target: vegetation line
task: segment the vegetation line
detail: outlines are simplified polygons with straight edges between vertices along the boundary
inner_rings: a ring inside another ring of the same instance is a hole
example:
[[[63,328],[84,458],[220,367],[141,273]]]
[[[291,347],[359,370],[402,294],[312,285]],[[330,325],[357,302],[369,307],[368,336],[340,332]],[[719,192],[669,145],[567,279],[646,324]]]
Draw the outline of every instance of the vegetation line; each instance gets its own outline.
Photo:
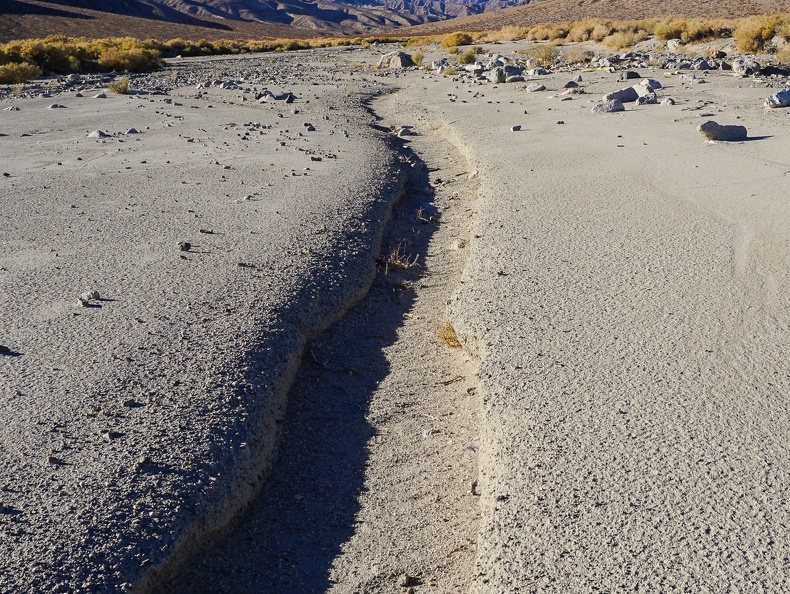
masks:
[[[790,63],[790,15],[772,14],[734,19],[669,17],[658,19],[624,20],[587,19],[579,21],[541,24],[529,26],[506,26],[498,30],[403,38],[383,36],[378,37],[251,40],[141,40],[129,37],[92,39],[60,36],[14,41],[0,45],[0,84],[22,83],[45,74],[51,75],[105,71],[128,72],[145,72],[161,68],[164,58],[252,53],[356,45],[367,46],[376,42],[399,42],[407,48],[436,43],[451,49],[475,43],[513,40],[546,41],[554,45],[591,41],[599,42],[613,50],[626,49],[652,36],[661,41],[676,39],[685,45],[732,37],[741,53],[775,53],[779,62]],[[464,60],[473,60],[476,49],[466,53]]]

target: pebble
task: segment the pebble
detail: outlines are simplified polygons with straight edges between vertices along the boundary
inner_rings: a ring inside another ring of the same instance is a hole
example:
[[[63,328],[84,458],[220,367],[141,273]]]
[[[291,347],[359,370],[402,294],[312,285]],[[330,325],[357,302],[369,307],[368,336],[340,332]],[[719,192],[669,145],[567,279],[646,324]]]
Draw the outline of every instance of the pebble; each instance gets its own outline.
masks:
[[[178,243],[178,249],[181,251],[185,251],[185,252],[190,250],[192,246],[191,243],[184,241]]]
[[[511,131],[515,132],[517,131],[521,131],[521,125],[515,125],[511,127]]]
[[[100,139],[107,138],[109,135],[104,132],[100,130],[94,130],[88,134],[89,139],[90,138],[95,138]]]

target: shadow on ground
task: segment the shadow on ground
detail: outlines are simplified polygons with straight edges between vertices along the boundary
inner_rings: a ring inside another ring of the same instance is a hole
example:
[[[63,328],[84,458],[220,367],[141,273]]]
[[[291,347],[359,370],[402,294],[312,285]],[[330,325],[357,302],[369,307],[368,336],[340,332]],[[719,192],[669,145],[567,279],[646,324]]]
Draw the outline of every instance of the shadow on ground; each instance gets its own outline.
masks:
[[[391,370],[383,350],[397,339],[398,331],[415,298],[409,284],[419,281],[418,265],[406,271],[390,258],[394,250],[406,256],[425,253],[435,225],[419,221],[417,213],[434,199],[426,167],[404,146],[401,154],[410,169],[409,192],[396,207],[383,242],[377,277],[366,298],[334,327],[308,345],[298,377],[290,393],[286,426],[279,456],[270,478],[253,504],[225,536],[187,563],[183,573],[159,593],[260,593],[325,592],[330,586],[329,574],[333,561],[355,530],[355,518],[359,510],[358,497],[364,487],[365,469],[368,457],[368,444],[375,434],[366,417],[372,393]]]

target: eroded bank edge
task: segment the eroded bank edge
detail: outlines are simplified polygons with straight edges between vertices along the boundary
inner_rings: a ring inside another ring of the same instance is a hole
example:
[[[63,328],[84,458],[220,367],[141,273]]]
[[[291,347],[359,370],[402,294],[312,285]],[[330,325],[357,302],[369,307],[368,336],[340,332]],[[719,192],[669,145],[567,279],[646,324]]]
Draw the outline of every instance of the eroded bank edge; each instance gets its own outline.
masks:
[[[248,463],[234,470],[229,490],[230,498],[216,505],[214,509],[196,521],[175,543],[166,559],[161,564],[150,566],[129,591],[133,594],[151,594],[165,584],[194,553],[223,534],[249,505],[267,479],[276,458],[282,431],[278,429],[264,432],[258,451]],[[372,237],[368,257],[370,262],[369,271],[358,291],[336,310],[329,313],[295,339],[295,343],[287,358],[286,368],[274,390],[273,398],[261,405],[268,414],[263,415],[263,423],[275,427],[274,419],[281,418],[287,406],[288,394],[299,369],[306,346],[313,337],[325,331],[345,316],[347,312],[363,299],[372,285],[376,276],[375,257],[380,252],[386,227],[392,216],[393,208],[404,197],[407,176],[401,169],[396,176],[396,181],[389,196],[387,208]],[[393,154],[398,152],[392,147]]]

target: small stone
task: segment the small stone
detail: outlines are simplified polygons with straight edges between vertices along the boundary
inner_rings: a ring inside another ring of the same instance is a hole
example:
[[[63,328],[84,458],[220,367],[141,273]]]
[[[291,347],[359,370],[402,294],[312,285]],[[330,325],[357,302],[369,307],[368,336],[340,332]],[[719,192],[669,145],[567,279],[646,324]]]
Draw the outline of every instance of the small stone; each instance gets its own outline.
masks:
[[[126,135],[130,135],[139,134],[139,131],[135,128],[132,127],[132,128],[127,129],[125,133]]]
[[[314,162],[318,162],[322,161],[322,158],[319,156],[311,156],[310,159]]]
[[[452,250],[458,250],[462,249],[467,246],[466,245],[466,241],[462,239],[455,239],[450,245],[449,249]]]
[[[734,125],[721,125],[711,120],[700,125],[697,129],[706,140],[713,141],[738,141],[747,139],[747,130],[744,126]]]
[[[184,241],[178,243],[178,249],[181,251],[188,251],[192,248],[191,243]]]
[[[511,131],[515,132],[517,131],[521,131],[521,125],[515,125],[511,127]]]
[[[542,84],[538,83],[531,83],[526,87],[526,91],[529,92],[536,92],[545,91],[546,87]]]
[[[48,106],[48,109],[60,109],[65,108],[65,106],[60,104],[55,103]]]
[[[661,105],[666,106],[671,106],[676,104],[675,100],[671,97],[667,97],[661,101]]]
[[[92,98],[97,99],[103,99],[107,98],[107,97],[106,93],[102,92],[99,92],[99,93],[93,96]]]
[[[91,138],[103,139],[108,137],[108,134],[100,130],[94,130],[88,134],[88,137]]]
[[[11,353],[12,352],[10,348],[4,345],[0,345],[0,354],[3,355],[7,355]]]
[[[412,585],[413,581],[413,577],[406,573],[404,573],[399,577],[398,584],[401,588],[406,588]]]

